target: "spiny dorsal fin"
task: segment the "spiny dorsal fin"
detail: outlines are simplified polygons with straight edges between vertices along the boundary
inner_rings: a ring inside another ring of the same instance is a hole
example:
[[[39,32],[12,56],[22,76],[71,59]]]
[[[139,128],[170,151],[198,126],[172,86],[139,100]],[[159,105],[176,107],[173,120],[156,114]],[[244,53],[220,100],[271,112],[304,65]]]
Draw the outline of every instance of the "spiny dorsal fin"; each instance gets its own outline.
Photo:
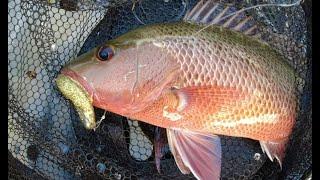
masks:
[[[229,4],[223,4],[216,0],[200,0],[191,11],[187,13],[183,19],[188,22],[192,22],[206,24],[206,25],[213,24],[219,25],[237,31],[242,32],[247,35],[257,35],[257,27],[252,17],[248,16],[243,12],[237,12],[239,9]]]

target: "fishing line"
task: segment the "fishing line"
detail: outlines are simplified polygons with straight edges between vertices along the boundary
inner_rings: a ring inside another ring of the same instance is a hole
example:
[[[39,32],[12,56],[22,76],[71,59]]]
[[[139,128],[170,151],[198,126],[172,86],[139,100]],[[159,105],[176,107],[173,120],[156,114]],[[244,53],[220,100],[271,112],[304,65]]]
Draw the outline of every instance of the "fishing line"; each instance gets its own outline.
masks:
[[[97,123],[96,122],[96,127],[93,128],[94,131],[96,131],[96,130],[100,125],[101,123],[105,118],[106,111],[105,110],[103,115]]]
[[[136,87],[138,82],[139,70],[139,62],[137,53],[139,52],[137,52],[135,55],[136,59],[135,57],[136,61],[136,77],[135,81],[131,90],[131,94],[133,95],[134,90]],[[138,48],[137,46],[136,49]],[[134,97],[135,99],[135,96]]]
[[[135,5],[137,1],[133,1],[133,5],[131,11],[132,9],[132,12],[135,17],[141,24],[146,25],[138,16],[135,11]],[[138,0],[139,2],[140,4],[140,1]]]
[[[184,15],[188,5],[189,5],[189,1],[187,0],[183,0],[182,2],[183,8],[182,12],[175,18],[173,19],[175,20],[179,20],[182,16],[183,18],[183,14]]]
[[[189,1],[188,0],[184,0],[180,3],[183,5],[183,8],[180,14],[175,18],[172,20],[178,20],[184,15],[188,5],[189,5]],[[143,22],[138,16],[135,11],[135,6],[137,2],[138,1],[135,1],[133,0],[133,4],[131,9],[134,16],[141,24],[145,25],[147,24]],[[144,9],[142,5],[141,6],[141,2],[142,1],[138,0],[143,12],[146,14],[144,11]]]
[[[238,14],[245,11],[252,9],[263,7],[270,7],[274,6],[279,7],[290,7],[300,5],[298,4],[303,3],[304,0],[297,0],[296,2],[289,4],[284,4],[286,3],[280,4],[274,4],[276,3],[268,4],[261,4],[245,8],[242,9],[233,13],[227,15],[221,18],[219,21],[221,21],[227,18],[236,14]],[[214,24],[212,23],[208,25],[201,29],[197,32],[194,34],[197,34],[206,29],[212,25]]]

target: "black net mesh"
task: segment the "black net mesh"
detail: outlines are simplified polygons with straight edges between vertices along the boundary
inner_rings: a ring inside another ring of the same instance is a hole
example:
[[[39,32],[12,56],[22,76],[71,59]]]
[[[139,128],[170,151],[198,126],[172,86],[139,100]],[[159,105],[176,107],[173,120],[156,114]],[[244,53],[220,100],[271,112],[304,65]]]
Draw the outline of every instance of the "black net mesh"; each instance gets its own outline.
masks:
[[[54,80],[62,67],[77,56],[106,41],[144,24],[174,21],[179,21],[187,11],[195,5],[196,0],[139,0],[135,1],[117,0],[10,0],[8,4],[8,71],[9,85],[8,94],[9,98],[8,133],[8,166],[10,179],[173,179],[194,179],[193,175],[182,175],[178,169],[168,148],[164,157],[161,162],[161,175],[157,172],[154,161],[153,139],[155,127],[98,109],[95,109],[97,119],[106,116],[96,131],[89,131],[84,128],[71,104],[58,91]],[[269,31],[264,32],[264,38],[292,59],[291,61],[297,72],[297,86],[300,101],[299,114],[296,126],[292,136],[282,172],[276,163],[272,163],[262,152],[258,142],[244,138],[222,137],[222,179],[303,179],[309,177],[312,165],[311,140],[311,56],[311,1],[305,1],[303,5],[289,8],[272,7],[255,9],[248,11],[257,21],[267,27]],[[236,1],[236,5],[240,7],[248,7],[265,1],[253,1]],[[271,31],[283,36],[278,36],[274,38],[267,33]],[[287,3],[287,1],[273,0],[268,2]],[[293,45],[288,39],[293,39],[299,46]]]

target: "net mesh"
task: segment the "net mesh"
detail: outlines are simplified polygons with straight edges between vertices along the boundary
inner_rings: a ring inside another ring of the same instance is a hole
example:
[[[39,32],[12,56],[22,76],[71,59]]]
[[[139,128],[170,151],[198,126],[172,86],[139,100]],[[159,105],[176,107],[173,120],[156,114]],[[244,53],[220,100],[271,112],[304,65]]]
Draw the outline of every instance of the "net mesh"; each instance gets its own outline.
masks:
[[[180,173],[167,147],[161,163],[161,175],[157,172],[154,161],[153,139],[154,135],[154,126],[133,120],[99,109],[95,109],[97,119],[105,117],[96,131],[85,130],[71,104],[58,91],[54,80],[62,67],[77,56],[106,41],[144,24],[175,21],[179,21],[187,11],[195,5],[196,0],[166,0],[162,1],[140,0],[136,1],[118,0],[32,0],[10,0],[8,4],[8,78],[9,85],[8,94],[9,98],[8,133],[8,165],[9,171],[8,178],[13,179],[170,179],[194,179],[193,175],[184,175]],[[248,11],[257,21],[265,25],[269,31],[264,32],[264,38],[291,58],[292,65],[296,68],[298,93],[300,101],[298,120],[289,145],[282,172],[276,163],[270,162],[262,152],[258,142],[247,139],[221,136],[222,150],[222,179],[301,179],[311,173],[311,139],[311,21],[311,1],[306,1],[303,5],[289,8],[261,8]],[[240,7],[248,7],[266,1],[236,1],[236,5]],[[293,39],[300,46],[294,46],[289,39]],[[270,31],[279,35],[274,38],[270,35]],[[277,0],[267,2],[276,3],[286,2]]]

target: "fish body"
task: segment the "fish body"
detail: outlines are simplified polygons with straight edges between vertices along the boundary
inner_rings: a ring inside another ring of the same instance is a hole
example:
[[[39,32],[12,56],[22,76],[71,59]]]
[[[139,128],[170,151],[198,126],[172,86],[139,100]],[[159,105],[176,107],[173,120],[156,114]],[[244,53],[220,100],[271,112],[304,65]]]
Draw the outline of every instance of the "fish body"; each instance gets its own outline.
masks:
[[[121,115],[167,129],[169,145],[180,170],[184,173],[192,172],[200,179],[219,177],[220,171],[212,172],[212,168],[219,169],[221,162],[221,153],[220,142],[216,135],[222,135],[244,137],[260,141],[262,148],[271,159],[277,158],[280,163],[283,158],[286,144],[295,122],[296,110],[296,104],[294,71],[278,53],[266,44],[254,38],[232,30],[215,25],[204,29],[204,25],[187,22],[175,22],[162,24],[148,25],[129,32],[98,47],[79,57],[64,68],[58,78],[57,82],[66,77],[74,81],[77,86],[74,90],[78,91],[80,83],[85,93],[92,105]],[[201,160],[193,161],[189,153]],[[60,82],[59,88],[63,91],[65,85]],[[94,121],[90,117],[84,120],[88,122]],[[208,162],[204,162],[204,158],[208,158]]]
[[[294,71],[276,52],[267,45],[254,39],[233,31],[214,26],[195,34],[204,26],[181,22],[177,23],[152,25],[135,30],[107,43],[111,46],[121,49],[113,58],[106,62],[99,61],[96,57],[95,49],[78,59],[90,61],[80,62],[76,65],[71,64],[61,72],[87,85],[93,99],[93,105],[131,118],[136,119],[164,128],[180,128],[207,133],[246,137],[259,140],[273,140],[288,137],[294,124],[296,100],[294,92]]]

